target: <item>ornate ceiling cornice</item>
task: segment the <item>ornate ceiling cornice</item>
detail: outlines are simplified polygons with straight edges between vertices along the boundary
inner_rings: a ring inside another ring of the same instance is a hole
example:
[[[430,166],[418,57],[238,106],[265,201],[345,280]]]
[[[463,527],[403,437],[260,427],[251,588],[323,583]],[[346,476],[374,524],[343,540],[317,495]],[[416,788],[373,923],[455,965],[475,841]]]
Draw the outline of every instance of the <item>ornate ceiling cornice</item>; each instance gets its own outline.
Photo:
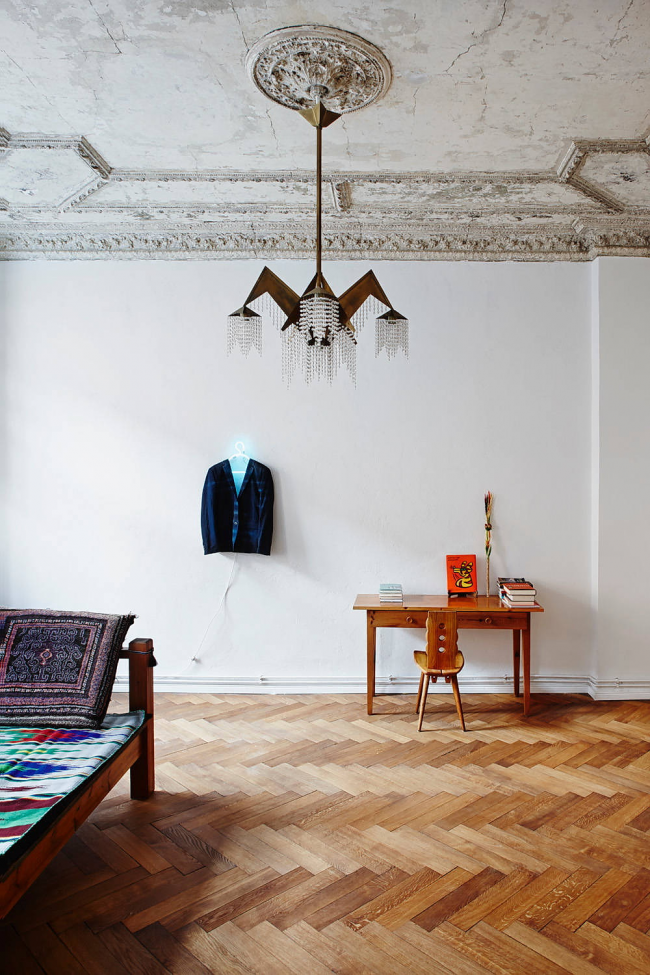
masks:
[[[362,259],[590,260],[599,255],[650,256],[650,147],[648,139],[626,140],[575,140],[560,159],[557,172],[445,173],[329,173],[324,223],[326,256]],[[0,155],[4,174],[0,204],[0,254],[4,259],[146,257],[220,259],[314,256],[313,174],[305,172],[166,171],[113,169],[85,138],[32,134],[11,135],[0,128]]]
[[[650,220],[625,230],[602,224],[578,225],[566,232],[497,231],[489,228],[485,233],[476,232],[473,228],[412,230],[395,227],[379,231],[370,227],[324,233],[323,243],[329,259],[402,260],[567,261],[589,261],[599,256],[650,256],[650,224]],[[85,226],[68,232],[52,226],[43,226],[36,232],[9,231],[4,238],[4,259],[52,258],[71,259],[135,258],[160,259],[313,258],[314,238],[311,229],[303,227],[284,232],[272,226],[250,230],[228,227],[211,230],[202,227],[182,229],[164,227],[136,233],[110,226],[100,231]]]

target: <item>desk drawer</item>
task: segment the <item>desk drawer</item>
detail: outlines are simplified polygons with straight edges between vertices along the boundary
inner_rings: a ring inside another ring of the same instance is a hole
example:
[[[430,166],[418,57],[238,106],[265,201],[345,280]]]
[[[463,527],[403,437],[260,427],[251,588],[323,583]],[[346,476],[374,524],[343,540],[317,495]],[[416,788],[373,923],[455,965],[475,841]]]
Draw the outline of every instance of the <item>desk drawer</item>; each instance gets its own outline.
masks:
[[[414,611],[401,609],[403,610],[375,610],[368,614],[372,617],[375,625],[381,627],[426,628],[427,611]]]
[[[458,628],[477,628],[486,629],[493,628],[497,629],[501,628],[510,629],[525,629],[527,624],[527,614],[521,613],[514,613],[496,612],[491,614],[487,611],[484,613],[466,613],[458,612],[457,617],[457,624]]]

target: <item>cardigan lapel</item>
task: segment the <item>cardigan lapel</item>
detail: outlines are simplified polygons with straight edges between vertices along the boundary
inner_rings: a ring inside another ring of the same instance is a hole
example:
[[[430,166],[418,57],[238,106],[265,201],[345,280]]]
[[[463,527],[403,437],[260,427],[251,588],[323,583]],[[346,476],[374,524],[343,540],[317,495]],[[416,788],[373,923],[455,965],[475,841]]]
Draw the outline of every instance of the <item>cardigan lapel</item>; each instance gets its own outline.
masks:
[[[231,467],[229,460],[225,460],[219,465],[222,469],[228,482],[232,492],[236,496],[237,494],[236,487]]]
[[[245,473],[239,492],[239,497],[242,494],[247,484],[250,479],[252,473],[254,462],[252,458],[249,458],[248,464]],[[231,479],[232,477],[232,471],[231,473]],[[234,484],[234,478],[233,481]]]

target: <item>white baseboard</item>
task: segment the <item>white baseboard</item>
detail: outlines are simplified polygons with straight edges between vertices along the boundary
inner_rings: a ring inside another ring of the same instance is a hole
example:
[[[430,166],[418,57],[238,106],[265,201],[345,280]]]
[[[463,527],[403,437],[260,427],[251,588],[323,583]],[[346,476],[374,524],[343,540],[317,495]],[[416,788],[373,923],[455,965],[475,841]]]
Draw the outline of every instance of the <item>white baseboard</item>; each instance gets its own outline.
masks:
[[[366,693],[366,677],[201,677],[182,675],[175,676],[154,676],[154,689],[159,692],[228,694],[232,693],[253,694]],[[534,693],[585,693],[597,700],[631,700],[650,699],[650,680],[597,680],[590,676],[532,675],[530,690]],[[501,677],[469,676],[459,678],[460,689],[465,693],[509,693],[512,688],[512,674]],[[418,683],[418,676],[390,676],[376,678],[377,693],[415,693]],[[430,692],[449,693],[449,688],[443,683],[431,686]],[[118,675],[116,685],[128,685],[128,678]]]
[[[597,680],[591,677],[587,678],[588,686],[587,692],[596,700],[639,700],[650,699],[650,680],[629,680],[609,679]]]

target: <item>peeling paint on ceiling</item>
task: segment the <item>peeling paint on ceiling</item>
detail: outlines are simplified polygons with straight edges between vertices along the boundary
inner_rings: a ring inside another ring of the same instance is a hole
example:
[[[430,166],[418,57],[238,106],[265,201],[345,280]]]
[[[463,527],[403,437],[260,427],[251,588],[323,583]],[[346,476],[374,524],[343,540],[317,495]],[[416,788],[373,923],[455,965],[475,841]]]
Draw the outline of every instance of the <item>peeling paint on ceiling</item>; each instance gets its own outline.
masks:
[[[381,6],[371,2],[251,0],[6,0],[0,27],[0,122],[6,131],[0,159],[0,230],[6,255],[72,254],[125,252],[128,237],[161,254],[191,256],[187,233],[218,229],[226,236],[206,247],[215,256],[261,253],[278,246],[277,225],[286,220],[286,248],[295,227],[298,254],[312,232],[314,134],[297,114],[267,100],[249,81],[244,65],[248,49],[267,32],[293,24],[325,24],[359,34],[378,46],[393,64],[393,85],[381,100],[340,120],[326,132],[324,166],[331,187],[325,212],[334,244],[349,257],[383,252],[392,231],[401,256],[464,254],[584,259],[597,253],[650,253],[650,58],[650,0],[561,0],[552,4],[520,0],[401,0]],[[517,250],[515,235],[537,241],[544,226],[548,239]],[[91,155],[75,148],[82,136]]]

